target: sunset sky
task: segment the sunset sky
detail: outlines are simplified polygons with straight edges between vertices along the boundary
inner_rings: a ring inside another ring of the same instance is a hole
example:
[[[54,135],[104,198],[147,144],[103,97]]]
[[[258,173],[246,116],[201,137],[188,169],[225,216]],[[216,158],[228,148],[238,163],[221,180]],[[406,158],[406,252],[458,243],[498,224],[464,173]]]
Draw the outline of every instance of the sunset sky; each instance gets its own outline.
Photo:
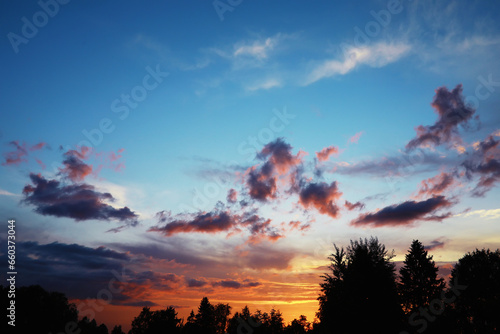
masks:
[[[1,55],[2,61],[0,107],[0,182],[1,242],[5,245],[8,219],[16,219],[18,286],[38,284],[49,290],[63,292],[79,307],[81,315],[93,316],[110,328],[119,323],[127,330],[143,305],[158,309],[173,305],[184,319],[205,295],[214,303],[230,303],[233,314],[247,304],[251,311],[281,309],[287,322],[304,313],[312,321],[317,310],[320,275],[326,272],[333,245],[348,246],[349,240],[375,236],[401,261],[414,238],[426,245],[445,277],[463,253],[479,248],[499,248],[500,242],[500,3],[485,1],[462,2],[434,1],[272,1],[153,1],[146,4],[127,1],[87,1],[0,2]],[[6,268],[6,247],[2,246],[0,259]],[[6,270],[0,272],[4,283]]]

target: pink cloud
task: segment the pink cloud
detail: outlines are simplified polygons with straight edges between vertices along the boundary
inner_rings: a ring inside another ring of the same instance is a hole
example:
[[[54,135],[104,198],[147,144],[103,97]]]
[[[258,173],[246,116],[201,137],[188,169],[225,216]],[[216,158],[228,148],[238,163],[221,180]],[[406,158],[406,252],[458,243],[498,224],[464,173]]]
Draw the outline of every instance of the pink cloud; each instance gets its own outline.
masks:
[[[358,142],[360,138],[364,133],[364,131],[361,131],[357,133],[349,139],[349,142],[352,143],[358,143]]]
[[[435,176],[425,180],[421,181],[421,185],[418,192],[418,196],[426,196],[439,195],[448,189],[450,189],[455,184],[455,180],[452,174],[444,172],[442,172]]]
[[[31,152],[39,150],[46,146],[46,143],[42,142],[39,143],[30,147],[24,142],[22,144],[17,141],[12,141],[8,144],[15,147],[14,151],[4,153],[5,162],[1,164],[5,166],[10,165],[18,165],[23,162],[28,162],[27,155],[28,157],[28,152]]]
[[[323,148],[320,152],[316,152],[316,157],[317,155],[318,160],[323,162],[328,160],[332,154],[337,154],[339,151],[338,147],[332,146],[328,146],[330,147]]]

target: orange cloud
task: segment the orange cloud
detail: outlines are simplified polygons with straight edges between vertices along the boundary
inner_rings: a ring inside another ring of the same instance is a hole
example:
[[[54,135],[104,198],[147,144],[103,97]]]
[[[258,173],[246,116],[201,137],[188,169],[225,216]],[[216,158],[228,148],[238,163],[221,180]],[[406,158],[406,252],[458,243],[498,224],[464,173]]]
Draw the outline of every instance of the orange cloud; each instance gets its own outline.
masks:
[[[452,174],[444,172],[442,172],[435,176],[422,181],[421,182],[420,188],[418,192],[418,196],[428,196],[439,195],[448,189],[454,186],[455,180]]]
[[[323,162],[328,160],[329,159],[331,155],[336,154],[340,151],[339,150],[337,147],[333,146],[328,146],[330,147],[323,148],[320,152],[316,152],[316,157],[317,155],[318,160]]]

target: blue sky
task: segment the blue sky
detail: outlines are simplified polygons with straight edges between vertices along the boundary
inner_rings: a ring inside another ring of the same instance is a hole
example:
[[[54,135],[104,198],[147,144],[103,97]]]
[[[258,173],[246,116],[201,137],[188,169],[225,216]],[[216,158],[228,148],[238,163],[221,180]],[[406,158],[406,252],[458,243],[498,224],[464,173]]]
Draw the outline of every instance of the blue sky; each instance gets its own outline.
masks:
[[[345,245],[351,239],[376,235],[402,259],[413,238],[435,246],[434,257],[445,266],[476,247],[498,247],[500,239],[498,196],[498,146],[500,123],[500,24],[497,20],[500,8],[496,2],[476,1],[470,2],[366,1],[359,3],[319,1],[240,1],[227,2],[193,1],[153,1],[146,5],[127,1],[51,3],[45,10],[38,2],[1,3],[2,58],[0,136],[3,159],[0,169],[1,219],[18,219],[18,240],[46,245],[55,242],[97,249],[100,245],[117,252],[128,252],[137,274],[171,260],[181,267],[159,270],[176,274],[179,292],[140,297],[157,305],[184,305],[190,310],[203,295],[244,305],[234,292],[216,288],[215,280],[258,281],[259,287],[243,288],[253,306],[277,305],[294,316],[315,314],[318,279],[332,242]],[[60,182],[60,186],[92,186],[95,191],[112,195],[115,201],[99,198],[116,210],[111,216],[77,219],[70,213],[41,213],[42,203],[23,187],[34,184],[29,173]],[[278,282],[294,280],[285,273],[303,273],[311,290],[296,307],[292,298],[276,301],[272,297]],[[402,203],[411,202],[428,208],[427,216],[387,223],[379,212],[403,210]],[[277,181],[277,191],[264,198],[252,195],[251,173],[264,182]],[[414,148],[407,147],[420,125],[440,141],[421,141]],[[222,220],[196,221],[203,214],[221,215],[231,213],[231,224]],[[455,125],[438,116],[438,111],[461,113],[462,117]],[[207,286],[191,289],[180,282],[204,276]],[[93,169],[89,174],[64,161],[70,157]],[[233,188],[245,205],[228,203],[226,194]],[[337,151],[322,162],[315,153],[332,146]],[[217,262],[217,270],[197,265],[197,257]],[[152,263],[141,267],[133,262],[148,253]],[[223,265],[226,254],[236,254],[235,259],[255,258]],[[339,208],[339,214],[320,212],[324,204]],[[272,165],[275,179],[265,176],[265,164]],[[25,152],[18,161],[8,162],[13,152]],[[85,298],[67,287],[65,292],[77,300]],[[345,201],[360,203],[356,209],[346,209]],[[256,223],[243,220],[252,213],[260,218]],[[133,213],[125,217],[117,210],[126,207]],[[92,146],[91,152],[83,155],[82,146]],[[265,262],[260,254],[268,252],[271,260]],[[431,186],[440,182],[444,188],[438,191]],[[172,212],[162,220],[159,212]],[[167,225],[182,224],[178,231]],[[429,179],[427,193],[422,182]],[[290,221],[300,221],[294,230]],[[482,179],[488,186],[477,188]],[[147,245],[157,250],[144,251]],[[311,184],[326,186],[312,189]]]

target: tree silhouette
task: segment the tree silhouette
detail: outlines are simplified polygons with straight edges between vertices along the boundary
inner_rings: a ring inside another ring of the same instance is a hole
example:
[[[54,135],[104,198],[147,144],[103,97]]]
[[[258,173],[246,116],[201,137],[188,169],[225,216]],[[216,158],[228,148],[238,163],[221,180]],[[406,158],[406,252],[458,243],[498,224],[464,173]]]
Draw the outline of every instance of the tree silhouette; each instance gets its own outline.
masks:
[[[78,324],[78,329],[79,334],[108,334],[108,330],[106,326],[104,324],[98,325],[95,319],[90,320],[89,318],[85,317],[79,321]]]
[[[75,305],[70,303],[64,294],[57,292],[48,292],[38,285],[26,287],[18,287],[15,292],[15,299],[16,315],[15,330],[19,333],[57,333],[64,332],[67,325],[71,326],[71,328],[76,328],[78,320],[78,313]],[[10,302],[7,294],[8,288],[2,286],[1,291],[2,306],[6,310]],[[10,332],[14,327],[7,325],[7,319],[4,315],[3,323],[4,333]]]
[[[322,293],[319,298],[320,308],[317,315],[321,322],[320,332],[327,333],[397,333],[402,325],[402,313],[398,298],[395,277],[395,266],[390,260],[395,256],[387,252],[384,245],[380,244],[376,237],[369,240],[352,241],[346,251],[334,245],[335,251],[329,258],[332,262],[330,266],[331,272],[323,275],[324,282],[320,285]]]
[[[125,334],[122,329],[121,325],[115,325],[110,334]]]
[[[182,331],[183,334],[196,334],[198,331],[198,326],[196,323],[196,317],[193,310],[191,310],[191,312],[187,319],[186,323],[183,328]]]
[[[304,334],[311,329],[311,323],[307,321],[307,317],[303,315],[301,315],[298,319],[294,319],[285,329],[284,333],[287,334]]]
[[[248,306],[245,306],[241,312],[236,312],[233,317],[229,320],[227,329],[227,333],[232,334],[251,333],[255,333],[255,330],[263,324],[259,320],[258,315],[251,315]],[[260,311],[257,313],[260,314]]]
[[[216,334],[216,328],[215,309],[213,305],[209,301],[207,297],[203,297],[201,301],[198,309],[198,313],[196,315],[196,323],[200,329],[202,329],[205,333],[210,334]]]
[[[457,297],[454,303],[454,308],[456,319],[461,329],[461,333],[491,333],[500,330],[500,249],[493,252],[489,250],[480,250],[476,249],[474,252],[465,254],[458,262],[452,271],[450,282],[450,286],[452,291],[456,292]]]
[[[428,306],[431,300],[439,297],[445,286],[444,280],[437,277],[438,270],[432,258],[424,248],[421,242],[417,240],[413,240],[409,250],[405,257],[404,265],[400,270],[400,280],[398,287],[404,312],[408,313],[421,307]]]
[[[269,314],[263,312],[263,316],[260,320],[263,326],[259,326],[255,333],[263,333],[276,334],[283,333],[284,329],[284,322],[282,314],[280,311],[273,308]]]
[[[172,306],[164,310],[151,311],[149,307],[144,307],[141,312],[132,322],[132,327],[129,333],[132,334],[149,334],[172,333],[180,333],[182,325],[182,320],[177,318],[177,314]]]
[[[226,331],[227,326],[228,322],[228,318],[231,312],[231,306],[228,305],[230,304],[223,304],[219,303],[214,307],[215,321],[216,333],[219,334],[224,334]]]

